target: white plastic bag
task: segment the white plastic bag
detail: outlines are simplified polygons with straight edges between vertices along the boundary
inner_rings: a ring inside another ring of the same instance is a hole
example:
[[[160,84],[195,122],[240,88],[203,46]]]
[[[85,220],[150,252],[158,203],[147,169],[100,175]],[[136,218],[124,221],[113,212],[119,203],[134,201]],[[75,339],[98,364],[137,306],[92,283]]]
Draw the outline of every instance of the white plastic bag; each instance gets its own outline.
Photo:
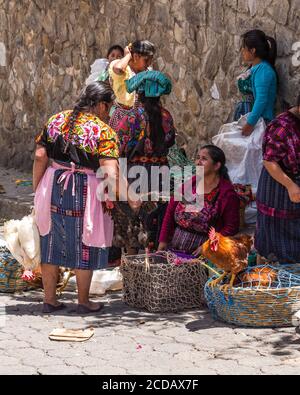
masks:
[[[246,137],[242,135],[242,127],[247,123],[247,115],[241,117],[239,121],[223,125],[217,135],[213,137],[212,142],[224,151],[226,158],[226,164],[232,183],[251,184],[253,192],[256,193],[259,179],[263,165],[262,152],[262,146],[263,138],[266,126],[263,118],[260,118],[252,134]]]
[[[94,63],[91,66],[91,70],[90,74],[85,83],[87,85],[98,80],[99,76],[105,71],[109,64],[109,62],[107,59],[103,58],[101,59],[96,59]]]
[[[99,295],[103,295],[106,291],[110,290],[114,291],[123,289],[123,278],[121,273],[119,267],[112,270],[98,270],[94,272],[91,284],[90,294]]]
[[[121,273],[119,267],[112,270],[108,269],[94,271],[91,283],[90,292],[91,295],[98,295],[100,296],[105,294],[107,290],[115,291],[123,289],[123,278]],[[67,289],[71,291],[76,291],[77,287],[76,276],[73,276],[69,279]],[[68,275],[67,271],[64,275],[64,279],[65,281]]]

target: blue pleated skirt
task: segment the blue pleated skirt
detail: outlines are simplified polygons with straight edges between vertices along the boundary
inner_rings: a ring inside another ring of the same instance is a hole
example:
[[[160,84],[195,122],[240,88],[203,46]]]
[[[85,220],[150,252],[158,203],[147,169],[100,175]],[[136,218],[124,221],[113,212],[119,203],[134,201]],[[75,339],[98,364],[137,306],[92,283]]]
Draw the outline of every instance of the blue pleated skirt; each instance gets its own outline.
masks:
[[[277,260],[281,263],[300,263],[300,204],[296,204],[291,202],[286,188],[274,180],[269,174],[265,168],[263,168],[259,182],[257,194],[257,205],[258,209],[257,220],[257,226],[255,238],[255,246],[259,254],[266,258]],[[300,178],[295,181],[300,186]]]

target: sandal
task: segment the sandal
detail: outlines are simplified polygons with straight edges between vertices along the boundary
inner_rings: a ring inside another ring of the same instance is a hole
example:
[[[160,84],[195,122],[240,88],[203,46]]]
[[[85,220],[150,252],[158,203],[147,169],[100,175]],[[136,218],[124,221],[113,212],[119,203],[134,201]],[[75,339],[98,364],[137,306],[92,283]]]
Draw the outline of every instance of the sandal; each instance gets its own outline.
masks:
[[[76,310],[77,314],[83,315],[96,313],[101,311],[103,309],[104,305],[102,304],[100,304],[99,308],[95,309],[91,309],[88,307],[84,305],[78,304]]]
[[[60,305],[55,306],[47,303],[43,303],[43,307],[42,312],[45,314],[47,314],[59,311],[67,307],[66,306],[64,303],[62,303],[58,304]]]

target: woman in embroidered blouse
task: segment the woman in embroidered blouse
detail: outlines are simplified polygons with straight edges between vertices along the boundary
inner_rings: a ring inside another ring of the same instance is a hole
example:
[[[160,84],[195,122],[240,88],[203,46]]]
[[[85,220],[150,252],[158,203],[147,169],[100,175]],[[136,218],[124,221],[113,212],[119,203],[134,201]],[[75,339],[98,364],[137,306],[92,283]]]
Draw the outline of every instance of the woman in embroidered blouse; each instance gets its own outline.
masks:
[[[263,117],[267,124],[274,119],[274,113],[277,90],[277,77],[275,69],[275,63],[277,55],[277,47],[276,42],[273,38],[266,36],[266,34],[260,30],[251,30],[243,35],[242,55],[245,62],[251,64],[250,73],[251,86],[254,99],[253,107],[251,112],[248,116],[247,123],[243,128],[243,135],[248,137],[252,133],[260,117]]]
[[[172,88],[171,81],[163,74],[157,71],[149,71],[140,73],[126,82],[128,92],[136,91],[138,95],[140,106],[129,113],[118,125],[117,131],[120,142],[120,157],[127,158],[128,173],[133,166],[142,166],[147,173],[147,177],[141,177],[141,183],[145,182],[145,190],[149,192],[161,192],[162,185],[158,185],[159,190],[155,190],[155,186],[151,185],[151,171],[154,167],[159,168],[163,166],[168,166],[167,156],[170,148],[174,145],[176,132],[172,116],[161,104],[160,97],[170,93]],[[120,246],[125,246],[133,253],[137,251],[141,245],[138,239],[139,228],[140,228],[138,219],[131,218],[126,227],[122,224],[123,233],[120,228],[116,233],[122,234],[122,241]],[[153,235],[145,243],[144,248],[150,241],[158,246],[158,237],[154,228]],[[163,206],[159,210],[163,216]],[[129,178],[128,182],[130,185],[133,180]],[[128,241],[128,234],[132,235]]]
[[[263,150],[264,167],[259,182],[257,194],[257,206],[258,210],[257,227],[255,241],[255,246],[258,252],[261,256],[279,261],[283,263],[293,263],[300,262],[300,97],[299,95],[297,106],[280,115],[272,122],[268,126],[264,137]]]
[[[159,250],[163,250],[170,249],[187,254],[199,254],[201,250],[200,246],[208,239],[208,233],[211,226],[215,226],[216,230],[225,236],[232,236],[239,232],[239,209],[240,205],[239,198],[235,191],[231,183],[227,172],[225,155],[221,149],[212,145],[208,145],[201,148],[195,165],[204,167],[204,207],[201,212],[189,212],[183,202],[175,201],[173,197],[168,206],[164,219],[160,235],[160,239]],[[196,190],[195,177],[193,177],[193,194]]]
[[[41,237],[42,275],[45,294],[43,310],[47,314],[66,307],[56,300],[56,288],[59,266],[66,267],[75,270],[78,289],[78,313],[98,312],[103,305],[89,301],[89,291],[93,270],[105,267],[107,263],[108,251],[112,241],[113,225],[111,217],[102,209],[102,204],[96,197],[96,191],[98,184],[95,173],[99,166],[105,166],[109,173],[112,187],[116,193],[116,185],[113,181],[118,178],[118,139],[116,134],[107,124],[109,111],[114,99],[113,91],[108,85],[102,82],[94,82],[84,89],[72,111],[64,111],[51,117],[47,123],[42,133],[36,139],[37,145],[33,170],[33,183],[35,192],[35,210],[37,223]]]

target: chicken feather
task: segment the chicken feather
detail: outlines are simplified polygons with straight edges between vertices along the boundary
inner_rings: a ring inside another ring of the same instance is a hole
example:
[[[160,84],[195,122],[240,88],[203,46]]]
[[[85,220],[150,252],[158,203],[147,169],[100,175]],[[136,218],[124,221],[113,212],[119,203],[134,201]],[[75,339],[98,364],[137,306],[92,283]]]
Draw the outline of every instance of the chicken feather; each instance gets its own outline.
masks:
[[[248,257],[252,244],[252,237],[247,235],[243,235],[236,237],[226,237],[215,231],[211,231],[209,235],[210,239],[202,245],[202,255],[211,261],[214,265],[228,273],[238,274],[248,266]]]

